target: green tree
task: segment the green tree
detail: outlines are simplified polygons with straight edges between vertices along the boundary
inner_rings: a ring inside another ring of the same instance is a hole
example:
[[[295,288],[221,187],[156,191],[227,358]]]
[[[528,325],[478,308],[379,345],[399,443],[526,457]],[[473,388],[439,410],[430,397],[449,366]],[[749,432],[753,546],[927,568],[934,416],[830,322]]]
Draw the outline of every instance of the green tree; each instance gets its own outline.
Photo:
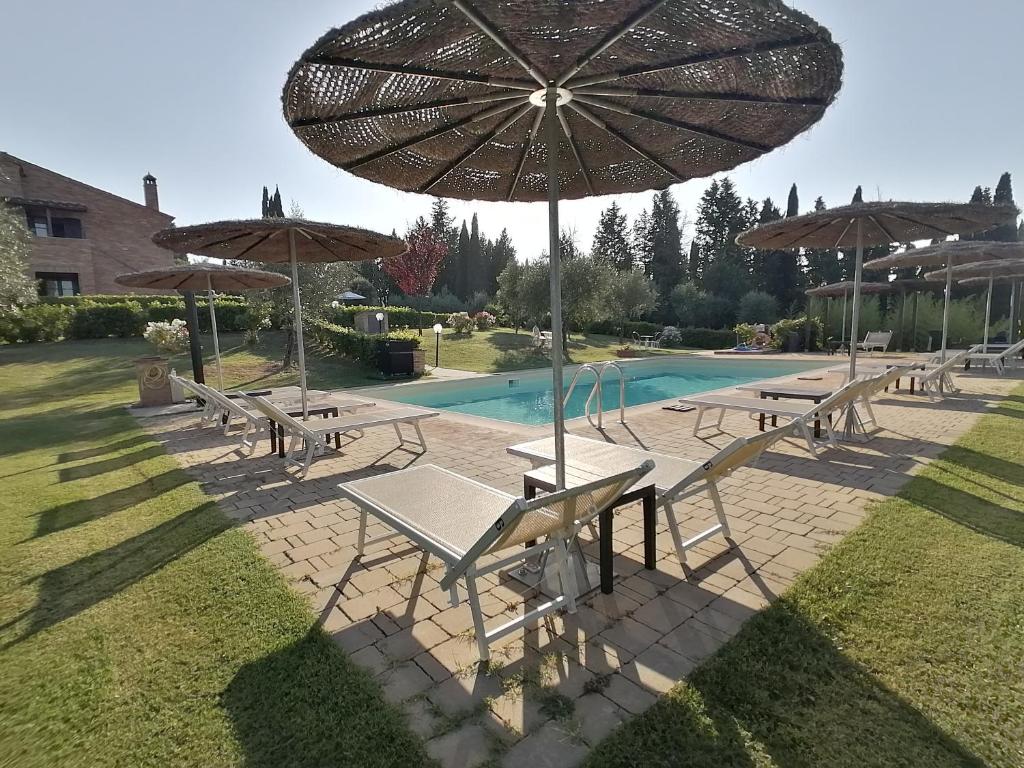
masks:
[[[1013,190],[1011,173],[1007,172],[1000,177],[993,198],[993,203],[998,206],[1007,206],[1016,207]],[[1017,214],[1012,214],[1004,224],[987,233],[983,233],[984,239],[988,239],[1001,242],[1017,242]]]
[[[609,265],[621,271],[631,271],[634,266],[634,260],[627,217],[614,200],[609,207],[601,212],[591,251],[592,257],[598,261]]]
[[[0,201],[0,307],[7,310],[35,302],[38,297],[38,288],[28,271],[31,237],[25,220],[19,210]]]
[[[471,294],[470,287],[471,283],[469,271],[470,265],[469,259],[470,243],[470,234],[465,220],[463,220],[458,240],[457,259],[458,278],[455,292],[458,297],[464,301],[468,299]]]
[[[843,270],[836,251],[829,249],[808,249],[803,253],[807,267],[807,275],[809,284],[813,286],[819,286],[838,282],[843,279]],[[822,197],[816,198],[814,210],[818,212],[825,211],[827,207]]]
[[[516,334],[528,317],[528,310],[529,304],[524,293],[527,267],[512,258],[498,276],[497,285],[496,301],[501,311],[505,313]]]
[[[635,265],[644,270],[648,277],[652,277],[653,247],[651,220],[650,214],[645,208],[638,216],[632,228],[631,239]]]
[[[859,184],[855,191],[851,204],[860,204],[864,203],[863,196],[863,192],[862,188]]]
[[[450,213],[450,207],[448,201],[442,198],[435,198],[431,206],[430,225],[433,232],[448,246],[448,254],[442,264],[437,278],[436,291],[440,292],[447,291],[454,294],[458,294],[459,256],[458,250],[459,236],[459,230],[455,225],[455,219]]]
[[[797,185],[794,183],[791,188],[788,199],[786,218],[791,218],[799,215],[799,197]]]
[[[780,306],[785,309],[801,303],[805,286],[804,277],[800,269],[798,253],[794,250],[773,250],[755,251],[752,263],[753,284],[756,290],[764,292],[775,298]],[[782,214],[769,197],[761,205],[758,221],[759,226],[782,219]],[[794,195],[791,191],[791,202]]]
[[[691,279],[698,278],[706,290],[715,294],[724,289],[737,298],[747,291],[749,283],[747,278],[749,251],[736,243],[736,237],[756,222],[757,206],[749,201],[745,203],[739,196],[731,179],[727,177],[719,181],[712,182],[702,197],[695,227],[699,269],[690,269]],[[740,280],[730,285],[725,281]]]
[[[490,246],[487,257],[489,278],[486,292],[490,295],[494,295],[498,289],[498,279],[507,266],[516,261],[516,251],[507,230],[503,228],[498,238]]]
[[[651,261],[650,274],[660,294],[667,295],[685,276],[687,269],[682,249],[682,234],[680,224],[680,208],[667,188],[655,194],[653,199],[650,220]]]
[[[651,279],[640,269],[635,269],[629,272],[620,272],[612,277],[610,289],[611,304],[616,316],[622,319],[622,325],[619,336],[621,343],[626,322],[631,319],[638,319],[643,314],[651,311],[657,306],[658,298],[658,293]]]
[[[759,291],[751,291],[743,296],[738,304],[737,315],[737,321],[741,323],[754,323],[774,324],[779,318],[779,303],[773,295]]]
[[[265,184],[262,189],[261,218],[269,218],[269,203],[270,205],[268,189]]]
[[[476,293],[486,291],[489,275],[489,268],[485,261],[477,213],[473,213],[471,219],[470,236],[467,257],[467,280],[466,295],[467,299]]]

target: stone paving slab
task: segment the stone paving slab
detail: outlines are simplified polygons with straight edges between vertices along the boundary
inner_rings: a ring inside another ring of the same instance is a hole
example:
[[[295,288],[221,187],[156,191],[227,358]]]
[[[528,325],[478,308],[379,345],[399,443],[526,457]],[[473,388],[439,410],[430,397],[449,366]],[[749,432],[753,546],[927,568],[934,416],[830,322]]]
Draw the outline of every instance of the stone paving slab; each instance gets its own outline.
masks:
[[[195,414],[142,422],[233,519],[248,530],[271,561],[309,601],[322,626],[351,657],[379,680],[386,699],[405,706],[411,726],[442,765],[573,766],[616,726],[643,711],[738,632],[747,619],[779,597],[795,579],[863,520],[867,503],[895,494],[919,468],[942,452],[1021,380],[1016,372],[1004,379],[959,375],[963,394],[932,405],[919,396],[889,392],[873,404],[883,428],[871,441],[827,451],[815,461],[799,440],[786,441],[724,482],[721,490],[733,531],[734,548],[718,536],[693,549],[688,572],[680,566],[664,519],[658,520],[656,571],[643,570],[643,518],[638,504],[618,510],[614,527],[616,594],[586,599],[575,614],[555,615],[493,645],[493,662],[479,666],[468,604],[453,608],[439,583],[440,567],[400,536],[370,545],[361,561],[354,554],[359,512],[336,492],[338,483],[427,463],[443,466],[511,493],[520,493],[527,462],[506,455],[504,447],[523,441],[522,430],[441,415],[422,424],[430,448],[423,454],[399,448],[392,432],[377,429],[343,443],[341,451],[315,461],[306,480],[295,479],[263,442],[252,457],[238,451],[237,438],[199,427]],[[701,461],[739,436],[754,434],[756,422],[745,416],[727,416],[720,432],[692,436],[694,414],[665,413],[657,405],[629,409],[627,426],[608,420],[605,440]],[[514,582],[492,573],[480,581],[482,606],[490,622],[498,623],[523,610],[534,598]],[[715,515],[710,501],[699,496],[676,508],[685,532],[701,531]],[[601,439],[601,435],[576,421],[572,431]],[[367,531],[371,539],[389,532],[375,521]],[[585,552],[597,559],[597,542],[584,541]]]

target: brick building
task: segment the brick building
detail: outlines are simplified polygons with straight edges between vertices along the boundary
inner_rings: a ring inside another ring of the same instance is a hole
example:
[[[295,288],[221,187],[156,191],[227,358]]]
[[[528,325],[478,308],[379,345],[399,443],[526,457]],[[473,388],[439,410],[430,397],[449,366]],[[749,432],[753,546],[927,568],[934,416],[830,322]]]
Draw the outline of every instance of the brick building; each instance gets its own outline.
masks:
[[[152,234],[171,225],[174,217],[159,211],[157,180],[148,173],[143,179],[143,204],[117,196],[0,151],[0,199],[24,211],[27,225],[34,238],[30,259],[30,271],[39,282],[41,295],[108,294],[133,292],[114,283],[114,276],[128,272],[173,265],[173,254],[151,243]]]

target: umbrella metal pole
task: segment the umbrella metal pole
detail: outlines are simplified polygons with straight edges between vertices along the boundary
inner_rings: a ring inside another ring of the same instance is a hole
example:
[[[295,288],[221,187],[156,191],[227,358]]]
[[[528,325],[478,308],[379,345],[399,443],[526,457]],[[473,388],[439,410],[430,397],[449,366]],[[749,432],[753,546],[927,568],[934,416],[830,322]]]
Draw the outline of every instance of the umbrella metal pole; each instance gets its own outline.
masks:
[[[905,316],[906,294],[905,290],[901,291],[900,304],[899,327],[899,339],[898,350],[901,352],[905,352]]]
[[[1018,321],[1017,295],[1018,293],[1016,284],[1011,281],[1010,286],[1009,326],[1007,339],[1010,345],[1015,344]]]
[[[916,345],[917,341],[918,323],[918,317],[920,294],[921,293],[915,292],[913,299],[912,326],[911,351],[916,353],[917,351]]]
[[[848,294],[846,290],[844,290],[843,298],[844,297],[842,320],[841,342],[846,343],[847,318],[848,304]]]
[[[211,328],[218,373],[219,389],[224,392],[224,381],[219,344],[214,297],[214,292],[212,288],[212,277],[207,275],[208,289],[208,299],[211,321]]]
[[[993,292],[994,280],[994,276],[990,274],[989,281],[986,305],[985,324],[983,339],[983,352],[988,353],[989,331],[991,320],[991,311]]]
[[[558,164],[559,131],[560,127],[557,117],[557,106],[558,92],[554,84],[549,84],[546,96],[546,126],[548,193],[551,321],[552,325],[552,364],[554,433],[556,473],[556,490],[565,489],[564,403],[563,398],[563,346],[560,277],[559,185]]]
[[[303,421],[308,420],[308,402],[307,389],[301,309],[295,241],[295,229],[288,229],[290,263],[291,267],[294,310],[294,326],[295,340],[297,347],[299,363],[300,384]]]
[[[952,273],[953,261],[948,261],[946,268],[946,282],[942,334],[942,339],[940,359],[940,363],[945,363],[948,343],[948,332],[951,309]]]
[[[857,355],[857,339],[859,335],[859,327],[861,296],[861,288],[864,246],[863,219],[857,218],[857,245],[854,284],[853,307],[851,324],[849,381],[852,382],[856,378]],[[854,404],[852,402],[847,409],[844,431],[844,438],[850,440],[855,438],[858,424],[860,420]]]

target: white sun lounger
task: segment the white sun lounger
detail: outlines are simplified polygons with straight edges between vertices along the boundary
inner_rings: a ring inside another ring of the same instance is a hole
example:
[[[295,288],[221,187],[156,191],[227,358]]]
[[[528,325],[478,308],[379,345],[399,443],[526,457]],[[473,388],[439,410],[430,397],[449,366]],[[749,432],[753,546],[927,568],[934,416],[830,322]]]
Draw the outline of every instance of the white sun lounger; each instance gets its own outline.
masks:
[[[431,464],[339,485],[341,495],[354,502],[361,512],[357,548],[362,556],[366,542],[367,515],[373,516],[445,564],[446,570],[440,586],[449,592],[452,605],[460,603],[456,582],[464,578],[481,662],[490,658],[490,643],[559,609],[575,612],[577,594],[572,545],[580,529],[616,501],[623,492],[654,467],[649,460],[626,471],[535,500],[518,498]],[[531,557],[547,555],[560,576],[560,594],[518,617],[490,629],[485,626],[476,578],[506,568]],[[489,557],[510,550],[514,553],[496,559]],[[527,547],[521,546],[529,542],[540,542]]]
[[[330,434],[356,432],[360,433],[369,428],[383,426],[393,426],[402,449],[408,444],[413,445],[423,451],[427,450],[426,441],[419,424],[422,419],[438,416],[438,412],[410,406],[374,408],[359,413],[331,418],[301,421],[289,415],[267,399],[242,394],[242,398],[270,420],[283,427],[284,431],[290,435],[290,442],[285,456],[287,462],[300,467],[299,477],[304,477],[308,471],[315,455],[331,448],[327,440]],[[401,429],[402,424],[410,427],[416,432],[417,440],[413,441],[404,436]]]
[[[813,426],[815,421],[820,422],[827,434],[827,445],[838,447],[835,433],[829,418],[834,412],[841,416],[861,395],[865,382],[860,380],[845,385],[831,396],[819,404],[808,405],[722,394],[697,395],[680,399],[681,403],[697,408],[698,412],[693,434],[699,434],[705,412],[719,410],[719,416],[714,428],[719,429],[726,413],[731,410],[755,415],[762,414],[788,419],[795,424],[795,428],[805,439],[812,456],[818,457],[818,444],[814,437]]]
[[[653,485],[656,493],[655,509],[663,509],[680,564],[686,566],[686,552],[721,532],[732,545],[729,523],[717,484],[740,467],[755,463],[766,449],[793,433],[796,428],[793,423],[750,438],[738,438],[707,461],[694,461],[571,435],[565,435],[565,449],[568,485],[587,482],[597,476],[620,471],[645,459],[654,462],[654,469],[625,492]],[[674,504],[706,491],[714,506],[717,518],[716,524],[684,540],[682,528],[674,508]],[[509,447],[507,453],[530,460],[535,469],[530,476],[554,483],[554,438],[549,437]]]
[[[1000,376],[1005,375],[1007,365],[1011,360],[1015,360],[1024,350],[1024,339],[1022,339],[1000,353],[984,353],[976,351],[972,351],[968,356],[966,362],[983,366],[991,364]]]

